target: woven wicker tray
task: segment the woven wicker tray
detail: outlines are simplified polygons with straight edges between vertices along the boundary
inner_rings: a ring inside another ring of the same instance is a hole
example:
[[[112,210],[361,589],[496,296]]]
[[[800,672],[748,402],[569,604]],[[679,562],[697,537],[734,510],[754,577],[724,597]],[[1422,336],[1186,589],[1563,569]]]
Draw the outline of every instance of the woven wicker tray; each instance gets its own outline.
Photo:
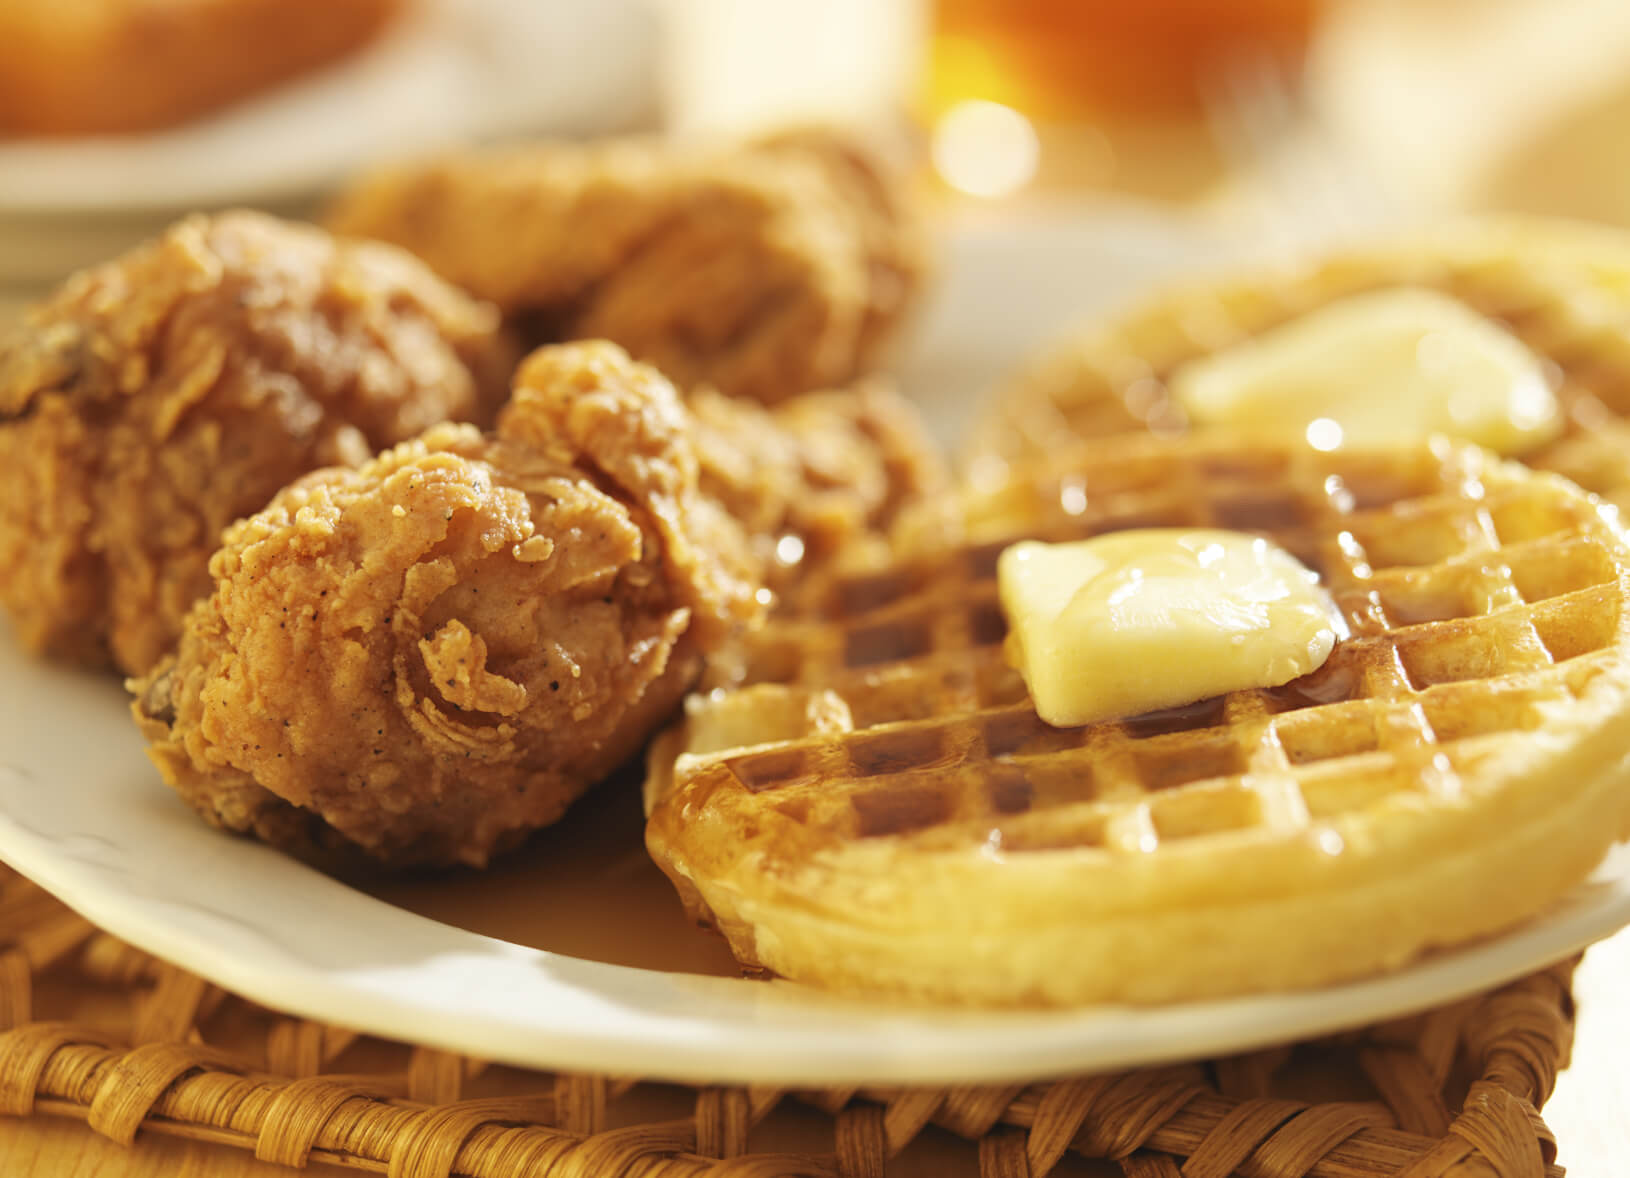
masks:
[[[169,1135],[249,1151],[261,1160],[297,1166],[316,1160],[400,1178],[567,1176],[674,1178],[767,1178],[772,1175],[883,1176],[896,1155],[961,1137],[967,1172],[993,1178],[1041,1176],[1081,1158],[1111,1158],[1128,1178],[1371,1178],[1379,1175],[1526,1178],[1557,1174],[1554,1140],[1538,1114],[1570,1052],[1573,960],[1480,996],[1413,1017],[1322,1040],[1226,1059],[1029,1085],[800,1091],[761,1087],[686,1088],[622,1078],[529,1072],[420,1047],[377,1040],[255,1006],[104,934],[27,881],[0,866],[0,1117],[75,1117],[112,1140],[140,1148],[139,1134]]]

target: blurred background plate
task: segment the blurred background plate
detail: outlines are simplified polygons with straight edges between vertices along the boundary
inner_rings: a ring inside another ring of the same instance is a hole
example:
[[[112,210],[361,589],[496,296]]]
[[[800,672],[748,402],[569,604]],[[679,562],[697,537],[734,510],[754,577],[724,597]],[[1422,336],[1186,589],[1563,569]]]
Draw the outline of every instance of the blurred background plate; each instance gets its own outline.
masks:
[[[273,89],[199,121],[148,135],[0,142],[0,212],[54,214],[179,209],[232,202],[277,202],[312,193],[362,165],[460,142],[531,132],[579,135],[611,132],[634,124],[654,102],[655,13],[645,0],[609,0],[588,4],[565,0],[415,0],[379,41],[328,69]]]
[[[463,143],[528,134],[588,136],[650,125],[657,96],[658,15],[651,0],[414,0],[378,41],[332,66],[271,89],[202,119],[148,134],[62,139],[0,139],[0,285],[26,287],[55,281],[68,271],[112,255],[192,209],[244,203],[295,216],[309,216],[320,193],[361,166]]]

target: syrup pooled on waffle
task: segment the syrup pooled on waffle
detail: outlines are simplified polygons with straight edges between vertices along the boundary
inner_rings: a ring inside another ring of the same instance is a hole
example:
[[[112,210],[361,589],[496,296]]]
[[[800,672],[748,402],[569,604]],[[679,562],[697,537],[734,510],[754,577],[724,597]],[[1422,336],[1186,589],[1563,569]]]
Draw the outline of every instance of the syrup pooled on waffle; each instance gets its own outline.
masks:
[[[1332,258],[1312,265],[1200,282],[1150,299],[1045,353],[991,400],[979,429],[971,432],[974,459],[999,472],[1001,462],[1049,454],[1080,439],[1148,430],[1169,435],[1189,428],[1188,416],[1170,388],[1172,376],[1191,361],[1216,354],[1358,294],[1408,288],[1438,292],[1455,300],[1516,337],[1546,365],[1563,417],[1560,437],[1513,456],[1536,468],[1558,471],[1625,510],[1630,505],[1630,313],[1630,235],[1619,230],[1536,220],[1496,220],[1435,231],[1429,239],[1402,241]]]
[[[1630,548],[1609,514],[1567,482],[1441,439],[1409,450],[1332,452],[1201,436],[1118,439],[961,503],[962,542],[868,573],[838,576],[750,640],[739,682],[698,695],[650,755],[648,846],[696,919],[718,927],[743,965],[836,989],[955,1004],[1056,1005],[1112,1000],[1148,1003],[1318,985],[1398,966],[1426,951],[1506,928],[1538,913],[1586,876],[1626,828],[1630,796],[1621,762],[1630,750]],[[1173,710],[1074,728],[1043,724],[1002,649],[1006,628],[994,574],[999,553],[1017,539],[1072,540],[1123,529],[1165,526],[1246,530],[1278,543],[1320,576],[1350,630],[1318,671],[1278,688],[1243,690]]]

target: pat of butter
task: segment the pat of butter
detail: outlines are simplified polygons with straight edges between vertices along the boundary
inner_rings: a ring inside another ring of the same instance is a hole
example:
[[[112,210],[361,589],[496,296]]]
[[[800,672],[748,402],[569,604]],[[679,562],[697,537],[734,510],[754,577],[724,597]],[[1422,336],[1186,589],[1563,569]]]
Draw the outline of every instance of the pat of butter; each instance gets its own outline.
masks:
[[[1399,288],[1352,296],[1301,316],[1253,339],[1180,367],[1169,380],[1172,394],[1195,425],[1220,425],[1251,432],[1305,436],[1317,449],[1333,449],[1345,442],[1384,445],[1444,433],[1508,454],[1521,453],[1554,438],[1563,426],[1559,406],[1540,359],[1515,337],[1452,297],[1424,288]]]
[[[998,561],[998,589],[1010,629],[1006,654],[1025,678],[1039,716],[1054,726],[1074,726],[1176,706],[1246,688],[1276,686],[1313,671],[1325,661],[1346,624],[1314,574],[1287,552],[1260,537],[1223,530],[1139,529],[1059,545],[1025,541],[1003,550]]]

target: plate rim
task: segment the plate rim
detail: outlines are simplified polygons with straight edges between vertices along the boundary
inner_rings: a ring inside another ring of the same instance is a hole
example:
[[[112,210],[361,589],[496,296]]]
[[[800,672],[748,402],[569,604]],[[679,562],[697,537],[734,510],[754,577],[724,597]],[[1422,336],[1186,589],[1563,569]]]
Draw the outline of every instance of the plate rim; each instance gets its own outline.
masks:
[[[1001,1083],[1205,1058],[1352,1028],[1418,1011],[1489,989],[1562,960],[1630,923],[1630,848],[1622,846],[1608,861],[1617,871],[1574,890],[1552,914],[1480,942],[1432,955],[1400,971],[1313,990],[1136,1008],[1110,1005],[1046,1011],[995,1011],[871,1004],[797,986],[614,965],[517,945],[402,910],[266,849],[267,854],[362,903],[416,925],[447,949],[446,961],[467,963],[449,976],[473,982],[465,967],[497,969],[505,962],[605,979],[605,987],[575,996],[612,1002],[641,1014],[639,1034],[558,1020],[526,1025],[482,1012],[403,1002],[400,983],[416,971],[324,970],[276,947],[297,930],[273,920],[244,924],[272,949],[259,961],[236,957],[189,921],[166,924],[158,910],[185,900],[144,891],[148,903],[126,902],[105,865],[57,852],[61,842],[4,812],[0,814],[0,857],[90,921],[147,952],[272,1009],[371,1034],[526,1067],[629,1074],[684,1083],[889,1084]],[[639,1010],[629,1000],[657,982],[647,1001],[669,1002],[691,990],[698,1001],[742,998],[749,1009],[720,1042],[721,1019],[696,1012]],[[848,1043],[833,1039],[827,1017],[814,1025],[767,1025],[752,1013],[774,989],[778,1015],[839,1014],[860,1019]],[[571,998],[575,983],[554,981],[526,999]],[[198,837],[228,838],[199,824]]]

